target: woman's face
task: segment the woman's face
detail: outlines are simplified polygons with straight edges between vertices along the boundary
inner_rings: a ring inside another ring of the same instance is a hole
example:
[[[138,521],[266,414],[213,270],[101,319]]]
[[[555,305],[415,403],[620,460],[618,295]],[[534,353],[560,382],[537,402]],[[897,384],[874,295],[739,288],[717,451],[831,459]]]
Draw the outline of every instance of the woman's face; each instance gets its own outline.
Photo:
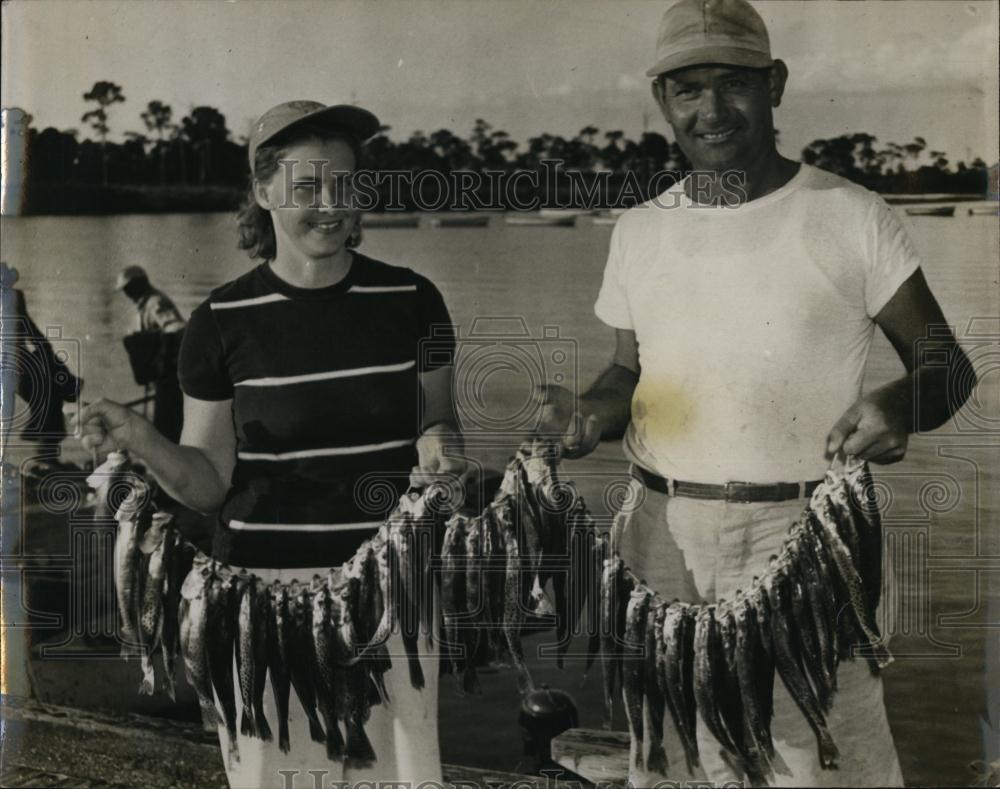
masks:
[[[274,225],[278,255],[293,251],[308,258],[319,259],[336,256],[346,251],[345,244],[352,231],[356,218],[351,202],[353,194],[351,180],[356,164],[351,146],[340,140],[325,140],[311,138],[291,145],[285,149],[278,169],[269,180],[255,184],[255,194],[258,204],[270,211]]]

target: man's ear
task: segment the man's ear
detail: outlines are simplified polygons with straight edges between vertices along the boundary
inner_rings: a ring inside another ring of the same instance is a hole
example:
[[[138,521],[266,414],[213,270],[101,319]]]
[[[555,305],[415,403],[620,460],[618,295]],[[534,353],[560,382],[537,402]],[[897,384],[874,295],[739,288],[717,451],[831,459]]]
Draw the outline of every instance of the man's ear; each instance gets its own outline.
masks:
[[[786,64],[781,59],[776,59],[769,73],[769,90],[772,108],[780,106],[781,101],[788,77],[789,72]]]
[[[269,211],[273,209],[273,204],[268,193],[268,185],[255,179],[252,182],[252,189],[256,203],[263,209]]]
[[[659,75],[651,81],[651,92],[653,97],[661,111],[664,112],[664,83],[665,81],[661,74]]]

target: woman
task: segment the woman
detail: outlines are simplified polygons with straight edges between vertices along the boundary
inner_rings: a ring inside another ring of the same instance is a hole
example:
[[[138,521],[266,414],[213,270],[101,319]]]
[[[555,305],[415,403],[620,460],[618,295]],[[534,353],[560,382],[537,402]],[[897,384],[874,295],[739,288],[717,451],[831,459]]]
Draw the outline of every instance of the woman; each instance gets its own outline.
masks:
[[[270,109],[254,125],[249,143],[251,182],[249,202],[239,216],[241,248],[265,262],[214,291],[191,315],[178,368],[186,406],[180,446],[166,440],[135,414],[106,400],[93,404],[81,414],[85,445],[126,449],[143,461],[170,495],[199,512],[221,511],[212,549],[215,558],[249,570],[267,582],[309,578],[347,560],[380,523],[386,512],[371,507],[378,484],[400,493],[411,480],[418,484],[430,474],[460,472],[464,464],[446,456],[445,447],[461,446],[453,432],[450,353],[454,343],[448,313],[437,288],[415,272],[369,259],[354,250],[360,240],[359,215],[351,205],[351,175],[357,170],[361,142],[378,131],[378,118],[361,108],[293,100]],[[441,780],[437,733],[437,667],[429,653],[421,652],[426,688],[411,688],[405,660],[396,658],[385,679],[391,704],[374,706],[365,729],[378,757],[372,768],[354,769],[328,759],[323,745],[311,741],[307,719],[293,692],[289,721],[292,751],[283,754],[276,743],[238,736],[239,761],[226,764],[231,786],[312,786],[318,770],[324,785],[339,781]],[[265,694],[265,717],[276,720],[270,682]],[[435,354],[422,353],[422,340],[434,335]],[[404,655],[396,634],[388,644],[391,654]],[[224,727],[219,729],[224,754],[230,745]]]

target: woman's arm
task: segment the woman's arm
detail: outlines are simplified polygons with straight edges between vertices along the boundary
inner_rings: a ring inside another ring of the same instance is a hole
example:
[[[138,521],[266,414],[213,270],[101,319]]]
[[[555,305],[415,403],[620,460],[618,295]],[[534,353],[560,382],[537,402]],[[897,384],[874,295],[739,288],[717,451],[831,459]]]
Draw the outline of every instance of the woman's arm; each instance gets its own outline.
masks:
[[[422,393],[421,414],[421,434],[416,443],[419,465],[411,472],[411,484],[416,486],[429,484],[445,474],[454,475],[464,481],[471,469],[464,456],[464,441],[458,429],[452,394],[453,367],[446,366],[418,374]]]
[[[230,486],[235,460],[235,431],[232,414],[232,400],[210,401],[198,400],[184,395],[184,426],[180,444],[174,444],[159,433],[150,422],[131,410],[113,401],[101,399],[83,409],[74,424],[81,426],[81,440],[84,446],[104,452],[123,449],[142,461],[166,493],[186,507],[204,513],[216,510],[220,507]]]

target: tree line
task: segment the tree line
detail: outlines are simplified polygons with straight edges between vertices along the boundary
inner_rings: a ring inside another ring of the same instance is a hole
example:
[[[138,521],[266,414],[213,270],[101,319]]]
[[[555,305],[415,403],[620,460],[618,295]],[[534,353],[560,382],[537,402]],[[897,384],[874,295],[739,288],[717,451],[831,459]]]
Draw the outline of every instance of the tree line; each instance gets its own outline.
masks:
[[[108,140],[112,127],[124,125],[119,105],[127,102],[122,86],[102,79],[82,96],[87,108],[80,119],[93,133],[95,139],[80,139],[79,129],[33,128],[27,119],[28,173],[28,209],[46,210],[46,203],[60,203],[59,194],[78,192],[77,204],[95,198],[99,204],[111,191],[124,189],[133,196],[160,190],[186,194],[181,201],[200,191],[217,195],[212,207],[227,207],[238,200],[247,183],[246,140],[228,129],[226,116],[213,106],[197,106],[178,119],[172,107],[161,100],[149,100],[138,115],[141,126],[125,129],[123,143]],[[586,176],[606,171],[619,178],[629,172],[641,185],[663,169],[684,173],[690,165],[679,147],[657,132],[644,131],[638,140],[629,139],[622,130],[603,131],[590,124],[571,137],[542,133],[520,143],[482,119],[477,119],[467,138],[443,128],[428,134],[415,130],[403,142],[390,139],[391,127],[383,126],[365,148],[363,166],[375,170],[456,172],[540,170],[544,160],[560,160],[564,169]],[[885,193],[986,193],[987,165],[981,158],[952,164],[943,151],[930,150],[921,136],[906,144],[882,144],[871,134],[857,133],[813,141],[800,152],[803,160]]]

